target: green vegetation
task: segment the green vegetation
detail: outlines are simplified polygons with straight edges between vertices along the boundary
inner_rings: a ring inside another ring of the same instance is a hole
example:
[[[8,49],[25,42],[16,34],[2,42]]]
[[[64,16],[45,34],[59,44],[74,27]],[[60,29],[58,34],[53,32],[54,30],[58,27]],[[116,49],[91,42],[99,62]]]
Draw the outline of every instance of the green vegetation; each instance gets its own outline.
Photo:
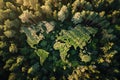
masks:
[[[120,57],[120,18],[120,0],[0,0],[0,80],[119,80],[120,78],[120,61],[119,63]]]

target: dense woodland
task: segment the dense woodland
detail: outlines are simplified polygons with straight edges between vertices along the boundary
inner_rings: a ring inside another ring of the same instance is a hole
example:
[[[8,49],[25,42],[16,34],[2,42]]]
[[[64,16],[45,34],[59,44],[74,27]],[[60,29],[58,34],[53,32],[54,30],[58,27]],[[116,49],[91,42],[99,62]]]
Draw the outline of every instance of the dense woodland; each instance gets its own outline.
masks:
[[[120,0],[0,0],[0,80],[120,80]]]

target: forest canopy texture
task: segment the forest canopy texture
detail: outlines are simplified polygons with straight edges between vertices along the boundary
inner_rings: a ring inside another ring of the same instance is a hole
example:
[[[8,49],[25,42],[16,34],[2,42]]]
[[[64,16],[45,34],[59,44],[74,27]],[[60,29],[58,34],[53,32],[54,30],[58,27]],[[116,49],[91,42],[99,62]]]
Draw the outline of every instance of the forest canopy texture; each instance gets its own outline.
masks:
[[[0,80],[120,80],[120,0],[0,0]]]

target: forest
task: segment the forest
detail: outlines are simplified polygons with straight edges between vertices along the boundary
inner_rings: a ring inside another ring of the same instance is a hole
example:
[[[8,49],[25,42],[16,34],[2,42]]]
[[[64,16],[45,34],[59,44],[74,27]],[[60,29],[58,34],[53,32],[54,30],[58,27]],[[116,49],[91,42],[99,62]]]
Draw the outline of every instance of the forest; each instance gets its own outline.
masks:
[[[120,22],[120,0],[0,0],[0,80],[120,80]]]

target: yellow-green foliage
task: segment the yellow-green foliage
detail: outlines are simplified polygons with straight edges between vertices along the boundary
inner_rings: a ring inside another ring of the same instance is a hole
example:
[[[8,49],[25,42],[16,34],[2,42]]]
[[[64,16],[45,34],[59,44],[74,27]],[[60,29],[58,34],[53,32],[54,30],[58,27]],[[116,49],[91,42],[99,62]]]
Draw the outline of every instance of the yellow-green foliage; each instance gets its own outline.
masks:
[[[0,0],[0,79],[5,80],[119,80],[120,72],[119,66],[120,66],[119,59],[120,61],[120,40],[119,42],[120,36],[120,18],[119,20],[120,14],[120,0]]]
[[[58,37],[57,36],[56,43],[54,45],[54,49],[57,50],[61,51],[60,52],[60,56],[63,61],[65,61],[66,56],[68,51],[69,51],[69,48],[73,46],[75,49],[78,47],[81,49],[83,49],[91,38],[90,34],[91,35],[94,36],[97,31],[97,29],[94,29],[90,27],[84,27],[84,28],[80,26],[82,25],[77,25],[74,29],[68,31],[64,30],[62,30]]]

